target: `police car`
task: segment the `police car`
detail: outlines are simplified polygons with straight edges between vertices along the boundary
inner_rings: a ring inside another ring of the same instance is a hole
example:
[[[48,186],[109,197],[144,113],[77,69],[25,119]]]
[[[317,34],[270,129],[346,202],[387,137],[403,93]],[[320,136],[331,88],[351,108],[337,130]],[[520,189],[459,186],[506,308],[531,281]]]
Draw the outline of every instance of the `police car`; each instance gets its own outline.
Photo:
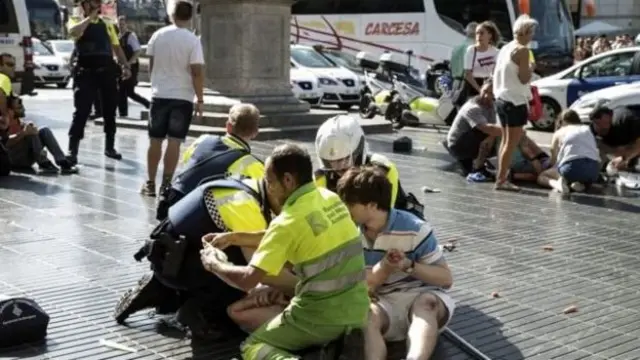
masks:
[[[561,111],[569,107],[585,94],[613,86],[640,81],[640,47],[630,47],[613,50],[593,56],[558,73],[533,82],[532,85],[537,87],[542,100],[543,110],[543,115],[540,120],[531,124],[536,128],[542,130],[553,130],[555,120]]]
[[[66,88],[71,77],[71,74],[68,62],[62,57],[57,55],[40,41],[33,38],[34,70],[35,83],[38,85],[55,84],[60,88]]]
[[[318,78],[311,72],[304,69],[292,68],[290,70],[290,78],[292,93],[299,99],[309,102],[313,106],[321,105],[324,92],[320,86]]]
[[[314,74],[318,79],[319,84],[324,93],[322,100],[323,104],[335,104],[342,110],[348,110],[353,106],[358,104],[360,100],[360,82],[357,74],[343,67],[338,66],[317,52],[313,47],[300,45],[291,45],[291,69],[304,69]]]
[[[621,85],[607,88],[590,93],[585,95],[571,105],[571,109],[575,110],[579,114],[582,121],[585,122],[589,122],[589,115],[596,105],[597,104],[603,105],[613,109],[621,107],[636,107],[640,106],[640,82],[633,82],[635,83]]]

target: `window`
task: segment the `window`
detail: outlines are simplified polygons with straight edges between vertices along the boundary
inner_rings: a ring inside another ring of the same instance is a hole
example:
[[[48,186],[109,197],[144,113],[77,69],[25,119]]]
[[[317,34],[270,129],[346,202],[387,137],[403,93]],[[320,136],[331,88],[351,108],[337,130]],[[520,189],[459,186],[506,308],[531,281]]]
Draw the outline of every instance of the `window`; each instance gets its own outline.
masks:
[[[291,56],[295,62],[299,64],[304,67],[313,68],[323,68],[336,67],[336,65],[312,49],[302,48],[291,48]]]
[[[44,56],[53,55],[54,55],[52,51],[48,48],[41,42],[37,41],[33,41],[33,49],[34,55]]]
[[[607,77],[618,76],[629,76],[631,73],[631,69],[632,61],[635,55],[635,52],[626,52],[624,53],[619,53],[604,57],[584,65],[581,69],[580,76],[583,78]]]
[[[371,14],[394,13],[409,13],[424,12],[424,0],[324,0],[297,0],[292,7],[292,15],[312,15],[335,14]]]
[[[51,42],[52,47],[58,52],[63,53],[72,53],[74,49],[75,46],[73,42],[69,41],[54,41],[56,42]]]
[[[511,22],[506,0],[433,0],[437,13],[446,25],[455,30],[463,34],[466,26],[471,22],[475,22],[480,23],[487,20],[491,20],[495,22],[504,39],[512,39]]]
[[[0,33],[18,33],[19,31],[12,0],[0,0]]]

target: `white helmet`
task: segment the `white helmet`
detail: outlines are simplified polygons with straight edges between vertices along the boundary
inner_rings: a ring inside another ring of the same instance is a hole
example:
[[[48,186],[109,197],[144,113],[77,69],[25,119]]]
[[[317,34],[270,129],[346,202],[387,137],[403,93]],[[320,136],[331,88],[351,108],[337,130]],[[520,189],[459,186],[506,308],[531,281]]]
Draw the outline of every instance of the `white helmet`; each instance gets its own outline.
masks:
[[[329,170],[344,170],[355,165],[364,165],[368,146],[367,146],[363,130],[357,120],[350,116],[346,115],[339,115],[325,121],[318,130],[315,142],[316,151],[319,162],[324,169]]]

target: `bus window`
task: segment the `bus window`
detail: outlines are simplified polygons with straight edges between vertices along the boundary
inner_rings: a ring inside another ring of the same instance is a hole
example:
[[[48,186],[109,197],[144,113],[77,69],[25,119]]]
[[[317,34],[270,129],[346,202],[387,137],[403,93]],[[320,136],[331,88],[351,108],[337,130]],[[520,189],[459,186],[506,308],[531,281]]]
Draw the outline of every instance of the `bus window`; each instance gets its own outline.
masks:
[[[292,7],[292,15],[312,15],[335,14],[372,14],[395,13],[407,13],[424,12],[424,0],[324,0],[297,0]]]
[[[18,33],[19,29],[13,5],[12,0],[0,0],[0,33]]]
[[[470,22],[476,22],[480,23],[487,20],[495,22],[499,29],[503,38],[508,39],[512,39],[511,22],[512,24],[507,4],[507,0],[432,0],[438,14],[443,21],[453,29],[459,32],[465,28]],[[452,27],[452,23],[457,24]]]

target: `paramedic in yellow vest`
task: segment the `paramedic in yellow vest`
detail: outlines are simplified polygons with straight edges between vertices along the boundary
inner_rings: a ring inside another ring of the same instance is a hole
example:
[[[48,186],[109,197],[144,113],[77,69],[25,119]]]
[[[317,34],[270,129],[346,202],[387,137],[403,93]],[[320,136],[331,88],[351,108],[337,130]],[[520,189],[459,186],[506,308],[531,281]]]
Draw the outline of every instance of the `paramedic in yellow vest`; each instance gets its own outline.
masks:
[[[357,120],[347,115],[339,115],[324,122],[319,128],[316,136],[315,145],[317,155],[321,168],[315,172],[315,180],[317,185],[335,192],[337,187],[337,183],[341,175],[353,166],[374,165],[384,170],[392,186],[391,207],[409,211],[422,218],[423,207],[412,193],[405,193],[400,184],[399,173],[395,164],[383,155],[369,152],[363,129]]]
[[[238,266],[219,260],[212,245],[206,245],[202,253],[203,266],[231,285],[247,291],[254,289],[267,275],[277,275],[289,263],[300,280],[290,303],[281,313],[274,313],[272,319],[255,330],[242,345],[242,357],[246,360],[271,359],[296,359],[295,353],[310,347],[323,345],[344,337],[350,340],[363,338],[362,329],[367,320],[369,302],[360,232],[351,219],[347,208],[336,194],[314,184],[311,157],[302,147],[290,143],[276,147],[266,162],[266,177],[267,191],[282,207],[281,213],[273,219],[265,233],[255,233],[255,243],[259,244],[248,266]],[[359,340],[358,345],[344,348],[351,354],[343,354],[343,358],[356,359],[363,355],[363,343]]]
[[[104,155],[119,161],[122,157],[115,149],[115,139],[116,129],[115,114],[117,102],[117,79],[119,74],[113,60],[113,53],[117,56],[122,72],[122,77],[127,79],[130,75],[130,68],[124,53],[120,46],[119,40],[115,26],[110,20],[99,15],[101,4],[101,0],[80,0],[80,11],[83,17],[75,16],[70,17],[67,25],[69,34],[75,42],[75,64],[73,68],[74,110],[71,126],[69,130],[69,158],[76,165],[80,141],[83,139],[85,126],[90,114],[91,108],[97,92],[101,95],[102,113],[104,123],[105,143]]]

